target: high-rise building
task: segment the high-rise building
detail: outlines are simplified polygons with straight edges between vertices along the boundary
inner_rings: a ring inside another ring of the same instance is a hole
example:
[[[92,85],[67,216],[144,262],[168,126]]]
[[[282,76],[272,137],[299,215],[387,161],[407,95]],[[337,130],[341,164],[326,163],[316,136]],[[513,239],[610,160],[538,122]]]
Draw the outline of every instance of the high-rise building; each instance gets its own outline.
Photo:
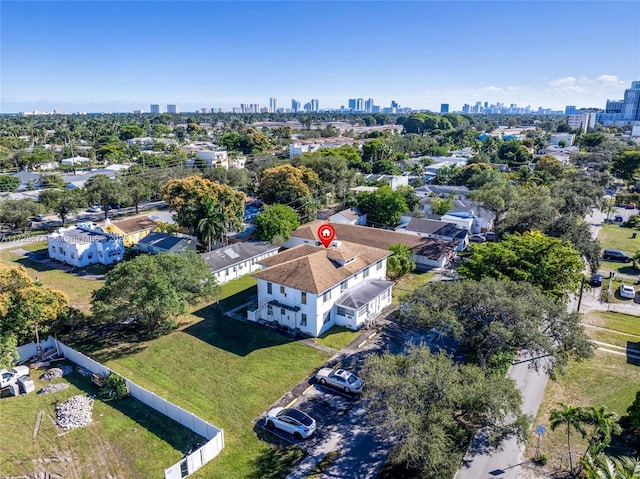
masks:
[[[622,107],[621,118],[622,121],[640,121],[640,81],[633,81],[630,89],[625,90],[624,98]]]
[[[154,114],[158,114],[161,113],[161,108],[159,104],[151,104],[150,107],[150,113]]]
[[[272,113],[276,113],[277,111],[277,99],[273,97],[271,97],[269,101],[269,111]]]
[[[440,113],[448,113],[449,111],[449,104],[446,104],[442,103],[440,109]]]
[[[294,99],[292,99],[291,102],[291,109],[293,113],[297,113],[301,111],[301,102]]]
[[[172,104],[167,104],[167,113],[171,114],[175,114],[179,113],[179,110],[178,105]]]
[[[358,98],[356,101],[356,111],[360,112],[364,111],[364,99],[362,98]]]
[[[352,111],[356,111],[356,106],[357,100],[355,99],[349,99],[348,102],[348,109]]]
[[[318,112],[319,110],[319,100],[317,99],[312,99],[310,102],[312,112]]]
[[[369,113],[372,113],[373,111],[374,104],[374,100],[373,98],[369,98],[369,99],[365,101],[364,108],[365,111]]]

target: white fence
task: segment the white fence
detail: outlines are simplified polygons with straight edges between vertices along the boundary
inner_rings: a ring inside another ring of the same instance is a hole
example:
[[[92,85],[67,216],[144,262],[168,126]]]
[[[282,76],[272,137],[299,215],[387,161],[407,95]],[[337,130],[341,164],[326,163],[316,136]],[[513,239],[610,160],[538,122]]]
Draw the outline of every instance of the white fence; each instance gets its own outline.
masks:
[[[181,479],[189,476],[217,456],[224,447],[224,434],[223,430],[212,425],[191,413],[145,389],[128,379],[124,378],[130,392],[131,396],[208,440],[205,445],[189,454],[182,460],[173,466],[165,470],[165,479]],[[93,373],[107,376],[114,371],[71,348],[50,336],[46,341],[40,343],[42,350],[55,347],[62,356]],[[37,346],[34,342],[18,348],[21,361],[37,354]]]

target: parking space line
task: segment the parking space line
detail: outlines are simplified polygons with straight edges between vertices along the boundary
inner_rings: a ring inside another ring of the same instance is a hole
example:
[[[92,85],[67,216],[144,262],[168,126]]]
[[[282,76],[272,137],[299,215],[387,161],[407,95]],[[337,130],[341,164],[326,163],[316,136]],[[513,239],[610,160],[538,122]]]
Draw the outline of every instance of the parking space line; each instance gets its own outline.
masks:
[[[362,341],[359,345],[358,343],[357,348],[361,348],[365,343],[366,345],[367,340]]]
[[[378,332],[374,332],[368,336],[368,339],[370,339],[374,337],[377,333]]]
[[[289,408],[295,404],[297,402],[298,398],[294,398],[290,403],[285,406],[285,408]]]
[[[305,389],[302,393],[302,395],[304,395],[316,386],[313,385],[311,385]]]

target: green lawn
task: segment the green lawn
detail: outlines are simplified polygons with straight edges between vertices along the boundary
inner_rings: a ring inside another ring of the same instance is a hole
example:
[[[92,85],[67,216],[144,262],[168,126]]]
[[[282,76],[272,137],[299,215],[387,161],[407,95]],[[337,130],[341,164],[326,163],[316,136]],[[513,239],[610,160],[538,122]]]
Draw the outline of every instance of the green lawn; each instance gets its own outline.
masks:
[[[558,402],[579,406],[600,406],[605,405],[620,416],[624,415],[640,387],[640,366],[629,363],[624,355],[613,354],[596,350],[594,358],[589,361],[580,363],[570,363],[566,370],[566,374],[548,384],[534,424],[547,425],[547,430],[540,443],[540,450],[549,456],[551,467],[568,467],[566,435],[566,429],[562,428],[555,431],[549,431],[549,414],[552,408],[558,408]],[[586,333],[595,340],[627,348],[627,341],[633,342],[640,341],[640,317],[611,312],[593,311],[582,316],[583,321],[587,324],[609,329],[606,331],[585,327]],[[611,452],[615,455],[638,454],[621,440],[614,439]],[[532,458],[535,454],[537,437],[534,433],[527,446],[527,455]],[[572,443],[579,454],[584,452],[587,444],[576,435]],[[620,333],[634,334],[634,336]]]
[[[359,331],[354,331],[342,326],[335,326],[317,338],[315,338],[315,342],[317,343],[336,350],[340,350],[355,340],[360,333]]]
[[[631,255],[640,249],[640,233],[636,238],[632,238],[633,232],[638,233],[638,230],[622,227],[617,225],[603,224],[598,234],[598,238],[603,246],[605,248],[621,250]]]
[[[103,281],[99,279],[91,279],[83,277],[79,274],[69,273],[48,265],[28,259],[19,254],[12,253],[10,249],[0,252],[0,262],[7,266],[23,266],[32,279],[37,279],[51,289],[62,291],[68,295],[70,305],[86,312],[90,311],[90,301],[92,292],[102,286]],[[21,249],[47,256],[46,242],[37,243],[26,243],[14,249]],[[96,270],[88,270],[87,274],[96,274]]]
[[[56,403],[78,394],[97,395],[98,389],[90,381],[74,372],[66,378],[70,384],[70,388],[53,394],[41,396],[33,392],[25,396],[9,397],[0,400],[1,404],[0,476],[8,476],[40,473],[61,474],[57,477],[163,477],[163,470],[179,461],[183,455],[192,445],[204,441],[201,437],[132,398],[127,398],[120,401],[104,402],[99,399],[94,399],[93,424],[66,433],[54,425]],[[47,383],[38,379],[41,371],[32,370],[31,376],[38,389]],[[36,440],[33,439],[36,421],[39,411],[44,411]],[[46,463],[40,460],[58,457],[69,460]],[[68,382],[63,379],[52,382]]]
[[[435,275],[435,273],[431,271],[419,271],[415,271],[407,274],[398,279],[393,289],[393,295],[392,300],[393,304],[398,304],[403,296],[411,292],[415,289],[429,282]]]
[[[94,338],[91,356],[123,375],[213,424],[224,429],[225,449],[222,454],[195,476],[211,478],[246,478],[283,477],[303,455],[288,448],[279,449],[259,439],[253,422],[271,405],[313,370],[321,366],[330,355],[287,338],[262,327],[223,316],[222,312],[243,304],[255,295],[255,280],[249,276],[223,285],[223,294],[218,304],[211,305],[195,311],[185,322],[183,328],[170,334],[150,341],[122,343],[117,347],[112,340],[102,349],[96,347]],[[84,346],[89,346],[88,338],[84,338]]]
[[[640,337],[640,317],[631,315],[612,312],[598,311],[593,311],[583,315],[583,322],[593,325],[625,333],[636,335]]]

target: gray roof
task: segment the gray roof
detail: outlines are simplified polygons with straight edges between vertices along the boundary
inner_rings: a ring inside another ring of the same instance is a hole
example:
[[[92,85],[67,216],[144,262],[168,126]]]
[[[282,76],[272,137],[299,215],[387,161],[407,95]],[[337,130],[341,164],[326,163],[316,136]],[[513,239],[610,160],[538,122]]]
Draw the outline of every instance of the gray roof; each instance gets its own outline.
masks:
[[[467,231],[457,227],[455,224],[431,219],[412,218],[404,230],[418,233],[431,234],[451,238],[462,239],[467,235]]]
[[[161,233],[151,233],[138,242],[138,245],[145,245],[164,250],[168,252],[177,253],[183,251],[196,251],[195,241],[188,238],[183,238]]]
[[[346,292],[339,297],[335,304],[339,306],[356,309],[368,303],[379,295],[384,291],[391,288],[394,284],[393,282],[380,280],[368,280],[346,290]]]
[[[270,243],[258,242],[240,242],[232,245],[217,249],[207,253],[201,254],[201,256],[210,267],[212,272],[216,272],[260,255],[273,251],[277,251],[279,247]]]

